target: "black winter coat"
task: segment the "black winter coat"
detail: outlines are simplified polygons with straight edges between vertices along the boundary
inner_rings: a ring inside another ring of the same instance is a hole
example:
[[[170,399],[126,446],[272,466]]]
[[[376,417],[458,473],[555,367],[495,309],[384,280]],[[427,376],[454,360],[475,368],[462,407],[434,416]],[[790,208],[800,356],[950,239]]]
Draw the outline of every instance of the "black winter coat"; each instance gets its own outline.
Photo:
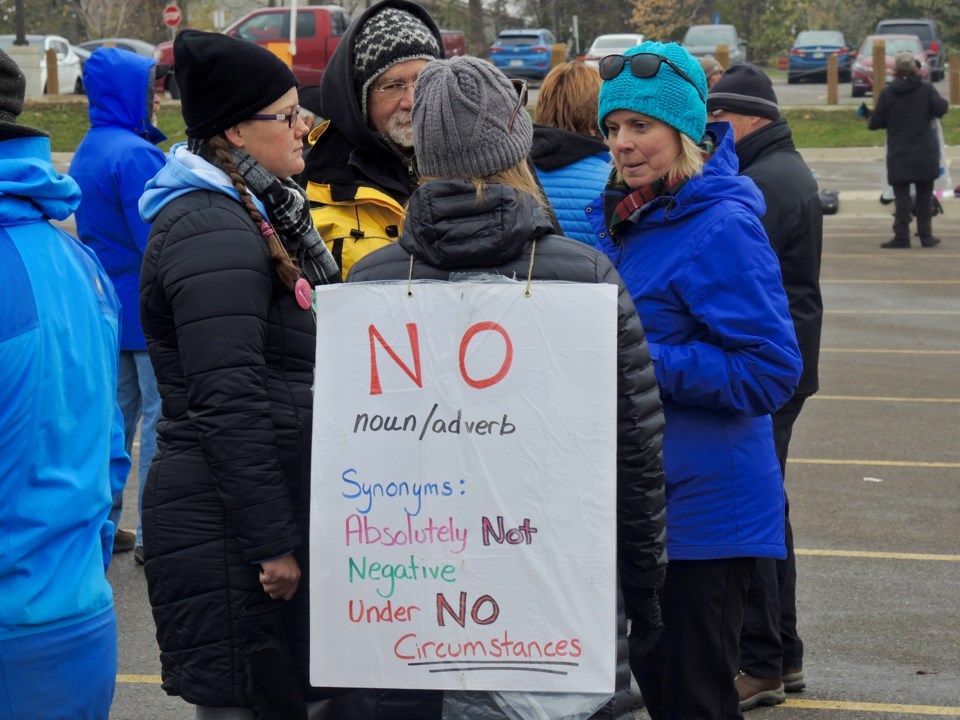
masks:
[[[313,314],[298,307],[292,291],[280,282],[262,235],[239,203],[224,194],[198,190],[168,202],[154,221],[141,272],[140,305],[144,332],[162,399],[162,417],[158,425],[158,445],[143,496],[143,534],[147,560],[145,570],[161,654],[163,689],[191,703],[212,706],[251,706],[247,685],[254,662],[276,676],[260,679],[294,697],[303,694],[305,683],[290,669],[287,638],[292,638],[299,669],[306,678],[309,490],[315,339]],[[291,602],[269,600],[258,580],[258,563],[294,551],[303,575],[297,594]]]
[[[351,282],[408,278],[410,255],[414,255],[413,278],[449,281],[451,274],[490,273],[525,280],[528,274],[532,239],[537,238],[532,279],[614,284],[618,286],[618,455],[617,459],[618,575],[628,615],[635,599],[650,597],[662,583],[666,564],[664,514],[664,494],[661,447],[664,421],[658,387],[643,330],[630,296],[609,260],[591,247],[569,239],[547,234],[553,228],[533,199],[501,184],[487,186],[480,206],[472,184],[458,181],[434,181],[421,186],[411,197],[404,228],[398,243],[375,251],[357,263],[347,279]],[[364,717],[380,720],[439,720],[441,693],[381,691],[368,694]],[[607,705],[591,717],[606,720],[628,720],[632,717],[629,690],[630,672],[627,660],[626,614],[619,604],[616,693]],[[491,707],[487,718],[504,717]]]
[[[812,173],[796,149],[787,121],[780,119],[749,134],[736,143],[741,175],[748,176],[756,183],[764,197],[767,213],[760,219],[779,261],[783,281],[803,363],[803,371],[795,395],[805,397],[818,391],[818,363],[821,335],[823,307],[819,280],[823,239],[822,207],[817,183]]]
[[[949,109],[948,101],[942,98],[932,84],[916,76],[895,78],[881,93],[869,122],[870,130],[887,129],[887,146],[886,161],[888,181],[891,185],[934,180],[939,176],[939,149],[936,137],[931,125],[932,119],[942,117]]]

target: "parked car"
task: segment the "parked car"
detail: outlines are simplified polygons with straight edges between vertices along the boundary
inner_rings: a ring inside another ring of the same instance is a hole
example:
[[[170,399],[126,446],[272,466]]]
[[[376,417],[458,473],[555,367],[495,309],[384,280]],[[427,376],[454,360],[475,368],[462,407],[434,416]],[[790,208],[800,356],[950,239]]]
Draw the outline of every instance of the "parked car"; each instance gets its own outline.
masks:
[[[930,19],[888,19],[878,22],[875,32],[877,34],[907,34],[916,35],[922,42],[930,68],[930,79],[935,82],[943,79],[945,75],[946,59],[946,50],[937,23]]]
[[[441,33],[443,44],[445,57],[448,58],[466,55],[466,39],[464,33],[460,31],[441,29]]]
[[[150,57],[154,56],[155,44],[137,39],[127,38],[101,38],[80,43],[77,47],[84,49],[91,52],[102,46],[115,47],[133,52],[143,56]]]
[[[599,60],[608,55],[621,55],[630,48],[641,44],[644,40],[644,34],[606,34],[600,35],[595,39],[584,57],[583,63],[597,69]]]
[[[24,37],[28,45],[41,47],[44,51],[39,57],[40,69],[40,82],[43,94],[48,94],[46,50],[55,50],[57,61],[58,89],[60,94],[83,94],[82,73],[82,61],[66,38],[56,35],[43,35],[29,34]],[[0,35],[0,48],[7,50],[14,46],[16,35],[9,35]]]
[[[859,97],[868,92],[873,93],[873,46],[875,42],[883,42],[885,46],[885,81],[890,82],[894,76],[894,57],[898,52],[906,51],[913,54],[920,66],[919,73],[923,79],[930,79],[930,68],[925,51],[919,38],[914,35],[870,35],[865,38],[855,57],[852,67],[852,97]]]
[[[747,43],[739,35],[734,25],[726,24],[706,24],[689,26],[681,45],[696,57],[712,56],[718,57],[717,46],[722,45],[727,45],[730,65],[746,62],[746,51]]]
[[[804,79],[826,78],[828,58],[832,55],[837,57],[839,81],[844,82],[850,81],[851,73],[852,57],[842,32],[830,30],[807,30],[798,34],[788,54],[787,81],[792,84]]]
[[[495,66],[510,76],[528,76],[541,79],[551,70],[552,48],[556,41],[553,33],[547,29],[539,29],[506,29],[500,32],[488,52],[488,56]]]

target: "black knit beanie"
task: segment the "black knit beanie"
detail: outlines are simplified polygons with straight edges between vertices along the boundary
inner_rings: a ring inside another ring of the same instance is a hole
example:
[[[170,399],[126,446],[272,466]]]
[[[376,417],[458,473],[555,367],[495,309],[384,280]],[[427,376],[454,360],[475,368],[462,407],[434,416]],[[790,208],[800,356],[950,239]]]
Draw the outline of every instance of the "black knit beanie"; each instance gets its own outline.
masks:
[[[770,78],[758,67],[748,64],[740,64],[729,67],[709,91],[707,99],[707,111],[725,110],[745,115],[764,117],[775,121],[780,118],[778,101]]]
[[[25,75],[16,63],[4,52],[0,49],[0,141],[16,138],[31,137],[48,137],[46,132],[16,123],[23,109],[26,83]]]
[[[174,65],[176,78],[181,94],[181,110],[187,126],[187,137],[205,139],[220,133],[255,114],[281,97],[299,83],[290,68],[275,55],[266,49],[253,43],[216,33],[193,30],[185,30],[178,34],[174,42]]]

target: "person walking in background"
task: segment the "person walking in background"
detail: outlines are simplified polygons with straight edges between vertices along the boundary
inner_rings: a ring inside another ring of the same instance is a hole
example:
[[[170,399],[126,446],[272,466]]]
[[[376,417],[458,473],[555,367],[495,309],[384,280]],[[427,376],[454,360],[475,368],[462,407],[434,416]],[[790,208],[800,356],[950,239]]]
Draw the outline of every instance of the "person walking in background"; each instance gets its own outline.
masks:
[[[540,183],[564,235],[594,245],[593,233],[583,212],[589,203],[601,194],[612,169],[610,154],[597,124],[596,111],[601,80],[596,70],[581,63],[565,63],[555,67],[546,75],[539,91],[531,157]]]
[[[801,360],[776,257],[759,221],[764,200],[752,180],[738,176],[732,129],[725,123],[706,125],[706,80],[697,60],[679,45],[648,42],[600,61],[599,121],[602,132],[607,136],[617,173],[589,215],[600,249],[610,257],[633,297],[648,339],[665,411],[664,464],[667,499],[667,547],[669,563],[660,597],[665,631],[652,653],[630,661],[652,720],[729,720],[742,717],[734,678],[739,668],[739,638],[748,588],[756,557],[785,557],[783,483],[775,451],[770,416],[793,396],[801,371]]]
[[[164,165],[165,155],[156,145],[167,138],[155,126],[159,99],[155,81],[167,71],[154,60],[121,49],[104,47],[96,49],[84,65],[83,73],[91,127],[77,147],[68,172],[81,187],[82,201],[75,215],[78,237],[95,252],[111,279],[122,304],[118,390],[117,400],[123,414],[127,453],[132,456],[133,441],[140,423],[140,445],[137,469],[139,514],[146,477],[156,446],[156,425],[160,412],[160,398],[140,323],[138,297],[140,269],[150,227],[139,217],[138,202],[145,185]],[[120,529],[123,490],[115,494],[111,518],[117,527],[114,552],[134,550],[137,563],[143,563],[142,528],[138,519],[136,533]]]
[[[25,75],[7,54],[0,50],[0,439],[0,535],[0,717],[9,719],[108,720],[117,673],[117,630],[112,591],[106,577],[114,539],[114,526],[109,518],[113,491],[120,491],[130,467],[116,397],[120,304],[106,273],[90,250],[49,222],[66,220],[80,203],[80,191],[73,179],[58,174],[51,162],[50,140],[45,132],[16,123],[22,110],[26,84]]]
[[[760,220],[780,263],[780,269],[803,362],[803,372],[793,397],[772,415],[775,449],[784,479],[792,430],[807,398],[818,390],[818,365],[823,309],[819,281],[823,240],[822,208],[816,180],[796,149],[788,122],[780,115],[778,101],[770,78],[757,66],[742,64],[731,67],[707,94],[707,110],[714,120],[731,124],[741,175],[751,178],[762,192],[767,210]],[[784,702],[785,693],[803,690],[803,643],[797,631],[796,590],[796,568],[792,527],[789,516],[789,500],[784,492],[786,559],[758,558],[751,579],[740,643],[740,671],[736,681],[742,710]]]
[[[918,76],[918,64],[911,52],[898,52],[894,61],[895,78],[881,93],[869,118],[869,130],[885,129],[887,137],[886,148],[887,179],[894,192],[895,209],[892,239],[881,244],[882,248],[910,248],[910,224],[915,200],[911,198],[910,185],[914,185],[916,192],[915,202],[918,236],[923,247],[934,247],[942,242],[932,232],[932,207],[934,182],[939,175],[939,147],[936,133],[931,125],[932,121],[945,115],[950,107],[929,81],[924,80]]]
[[[706,78],[708,89],[710,89],[720,80],[724,73],[724,67],[714,57],[709,55],[699,58],[699,62]]]
[[[164,691],[195,705],[197,719],[307,718],[306,702],[319,699],[307,686],[309,477],[315,342],[311,287],[340,280],[339,271],[313,227],[301,188],[288,179],[303,169],[302,139],[308,128],[298,116],[297,78],[281,60],[261,46],[220,34],[185,29],[174,41],[175,66],[188,142],[173,146],[165,167],[148,184],[139,204],[142,216],[152,226],[141,275],[140,306],[144,332],[163,400],[163,419],[158,428],[158,450],[149,471],[143,503],[145,572],[160,650]]]
[[[383,0],[368,8],[348,27],[333,54],[321,80],[321,116],[326,120],[309,135],[313,146],[307,157],[305,185],[315,224],[341,268],[344,280],[354,262],[373,250],[396,241],[403,218],[405,204],[417,182],[411,119],[414,83],[427,60],[443,57],[442,37],[436,24],[424,8],[407,0]]]
[[[518,98],[511,81],[489,63],[467,56],[428,63],[417,82],[413,112],[414,143],[424,182],[412,195],[399,242],[367,255],[351,270],[349,282],[397,279],[452,280],[494,274],[506,277],[618,285],[618,408],[617,488],[618,576],[624,602],[617,612],[619,635],[615,696],[591,717],[618,720],[632,718],[626,647],[626,618],[631,618],[630,655],[643,656],[655,642],[663,626],[655,592],[662,582],[665,568],[663,475],[660,457],[663,417],[643,330],[628,294],[609,261],[590,247],[555,235],[545,213],[546,205],[527,162],[533,134],[531,119],[523,109],[525,84]],[[442,692],[381,690],[366,694],[369,707],[363,717],[385,720],[440,720]],[[505,718],[492,704],[473,708],[479,718]],[[464,211],[469,208],[469,222],[464,222]]]

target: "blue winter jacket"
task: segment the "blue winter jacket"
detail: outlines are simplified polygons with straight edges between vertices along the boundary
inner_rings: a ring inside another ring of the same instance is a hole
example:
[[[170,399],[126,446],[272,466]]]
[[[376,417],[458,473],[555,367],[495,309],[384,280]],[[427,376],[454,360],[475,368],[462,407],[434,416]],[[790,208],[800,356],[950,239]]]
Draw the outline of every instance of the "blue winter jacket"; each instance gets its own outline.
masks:
[[[533,144],[530,157],[534,164],[538,178],[564,235],[592,246],[595,242],[594,234],[585,212],[586,207],[602,193],[612,169],[610,154],[603,139],[562,129],[535,125]]]
[[[146,350],[139,317],[139,277],[143,254],[151,227],[139,217],[138,202],[146,184],[165,164],[165,154],[154,145],[167,138],[149,122],[153,104],[152,72],[157,61],[117,48],[98,48],[84,64],[84,82],[88,96],[91,127],[79,145],[68,172],[80,184],[82,201],[76,213],[77,232],[80,240],[93,249],[112,280],[122,306],[120,346],[122,350]]]
[[[783,488],[769,416],[792,396],[803,368],[777,260],[758,218],[766,211],[761,193],[750,178],[739,177],[732,133],[725,122],[708,126],[720,142],[700,176],[689,179],[675,195],[658,197],[639,210],[620,238],[611,238],[600,200],[589,211],[600,249],[611,258],[633,296],[651,348],[665,412],[664,457],[666,488],[668,554],[671,560],[699,560],[738,557],[785,557]]]
[[[78,205],[81,195],[74,180],[58,174],[50,162],[49,140],[43,136],[0,141],[0,444],[0,641],[76,625],[112,609],[112,592],[104,573],[112,552],[114,526],[108,519],[112,492],[121,490],[130,465],[124,450],[122,423],[116,404],[119,304],[108,278],[92,251],[47,221],[66,219]]]

